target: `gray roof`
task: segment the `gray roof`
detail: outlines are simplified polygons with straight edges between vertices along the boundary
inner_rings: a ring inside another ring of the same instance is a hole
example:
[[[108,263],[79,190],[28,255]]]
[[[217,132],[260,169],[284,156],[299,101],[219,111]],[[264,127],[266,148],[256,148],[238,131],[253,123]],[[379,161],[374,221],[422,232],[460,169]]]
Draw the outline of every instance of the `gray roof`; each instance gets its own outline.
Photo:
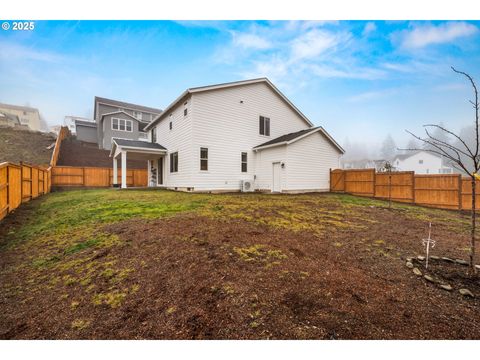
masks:
[[[253,149],[260,149],[264,147],[274,146],[284,144],[289,144],[292,142],[296,141],[296,139],[309,134],[317,132],[321,132],[325,138],[331,142],[342,154],[346,151],[320,126],[316,126],[318,127],[313,127],[295,132],[283,135],[274,139],[261,144],[254,147]]]
[[[293,140],[298,137],[299,137],[319,128],[320,127],[316,127],[312,128],[306,129],[300,131],[283,135],[267,142],[261,144],[254,147],[254,149],[257,148],[274,144],[286,142]]]
[[[138,111],[141,111],[155,114],[159,114],[163,111],[161,109],[149,107],[145,106],[121,101],[95,96],[94,101],[95,105],[98,102],[105,103],[111,105],[117,106],[121,108],[126,108]],[[96,106],[94,106],[94,117],[96,120]]]
[[[112,140],[119,146],[131,147],[138,148],[150,149],[161,150],[167,150],[166,148],[161,145],[157,143],[153,143],[144,141],[136,140],[129,140],[125,139],[113,138]]]
[[[26,106],[21,106],[8,104],[0,103],[0,107],[4,108],[8,108],[18,110],[28,111],[31,112],[38,112],[40,111],[36,108],[34,108]]]
[[[97,125],[95,122],[79,120],[75,120],[75,125],[78,126],[94,127],[95,127],[96,129]]]
[[[421,152],[423,151],[421,150],[415,150],[413,151],[408,151],[407,153],[403,154],[399,154],[395,156],[393,160],[397,160],[398,159],[400,160],[404,160],[408,158]],[[436,154],[431,154],[434,155]]]

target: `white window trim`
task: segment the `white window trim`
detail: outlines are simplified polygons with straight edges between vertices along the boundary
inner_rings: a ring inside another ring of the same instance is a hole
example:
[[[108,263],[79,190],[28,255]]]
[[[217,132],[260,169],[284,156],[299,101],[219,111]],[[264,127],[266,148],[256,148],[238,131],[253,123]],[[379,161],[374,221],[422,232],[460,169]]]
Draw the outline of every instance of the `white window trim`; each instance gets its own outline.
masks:
[[[248,174],[249,167],[248,163],[249,158],[248,151],[241,151],[240,162],[240,170],[241,174]],[[247,171],[245,172],[242,171],[243,163],[247,164],[246,165],[247,167]],[[242,159],[242,154],[245,153],[247,157],[247,161],[245,162]]]
[[[111,130],[116,131],[128,132],[132,133],[133,131],[133,120],[119,118],[113,117],[111,119]],[[121,130],[120,127],[120,121],[125,121],[125,130]],[[116,129],[112,126],[114,125],[113,122],[114,119],[119,121],[118,124],[118,129]],[[130,122],[131,124],[131,131],[127,130],[127,122]]]
[[[168,164],[169,174],[173,175],[174,174],[178,174],[179,172],[179,160],[178,162],[179,156],[179,151],[177,150],[175,151],[173,151],[168,154]],[[177,167],[176,171],[170,171],[171,167],[171,155],[176,153],[177,155]]]
[[[209,171],[209,156],[210,150],[209,152],[209,147],[205,146],[200,146],[199,149],[199,172],[202,173],[208,173]],[[207,170],[202,170],[201,167],[201,161],[203,160],[207,160]],[[207,149],[207,158],[205,159],[201,157],[201,150],[203,149]]]
[[[260,118],[261,117],[270,119],[269,120],[269,131],[270,135],[260,134],[260,129],[258,129],[258,135],[262,137],[269,138],[271,138],[271,118],[268,116],[263,115],[259,114],[257,120],[257,125]],[[264,133],[265,131],[265,122],[264,124]]]

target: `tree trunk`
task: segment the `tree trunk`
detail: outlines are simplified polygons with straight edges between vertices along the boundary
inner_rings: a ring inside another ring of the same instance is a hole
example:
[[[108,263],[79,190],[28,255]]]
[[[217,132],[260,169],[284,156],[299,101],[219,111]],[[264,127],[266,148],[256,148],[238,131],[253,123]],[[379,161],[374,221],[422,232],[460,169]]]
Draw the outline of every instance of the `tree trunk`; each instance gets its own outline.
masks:
[[[470,266],[472,274],[476,274],[475,261],[475,241],[476,219],[476,180],[474,177],[471,182],[472,190],[472,198],[471,221],[471,234],[470,257]]]

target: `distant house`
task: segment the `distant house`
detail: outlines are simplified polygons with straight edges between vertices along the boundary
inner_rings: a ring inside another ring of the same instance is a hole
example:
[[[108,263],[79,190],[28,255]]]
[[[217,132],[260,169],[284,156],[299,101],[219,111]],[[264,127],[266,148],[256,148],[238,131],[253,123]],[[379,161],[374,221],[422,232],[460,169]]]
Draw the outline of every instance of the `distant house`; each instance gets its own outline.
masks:
[[[292,192],[328,191],[330,169],[338,168],[340,158],[344,151],[332,137],[320,126],[315,127],[309,119],[266,78],[261,78],[186,89],[163,112],[147,125],[146,129],[149,133],[149,142],[127,140],[114,138],[111,153],[113,160],[113,173],[117,174],[118,160],[121,160],[122,176],[122,187],[126,187],[127,160],[132,159],[148,161],[148,184],[152,187],[164,187],[176,190],[193,191],[245,191]]]
[[[411,152],[406,154],[398,155],[395,157],[392,163],[396,171],[413,171],[417,174],[448,174],[453,173],[453,169],[447,165],[445,163],[442,157],[427,151],[420,150],[422,151]]]
[[[18,117],[18,116],[3,112],[0,112],[0,126],[19,127],[21,127],[22,126]]]
[[[109,150],[111,149],[113,138],[148,141],[148,135],[144,130],[147,125],[158,115],[162,112],[160,109],[99,97],[95,97],[94,102],[94,108],[93,121],[86,119],[75,119],[75,127],[77,139],[86,142],[94,142],[98,144],[99,148]]]
[[[39,110],[35,108],[25,106],[21,106],[8,104],[0,104],[0,113],[6,114],[18,117],[21,125],[29,126],[27,127],[31,130],[38,131],[43,131],[41,124]]]
[[[355,160],[347,161],[342,162],[342,168],[347,170],[348,169],[370,169],[374,168],[375,170],[379,172],[384,171],[386,160],[376,160],[363,159],[359,160]]]
[[[64,117],[63,126],[65,126],[69,128],[70,132],[74,135],[76,135],[77,131],[76,130],[76,123],[75,123],[77,120],[81,122],[90,122],[94,124],[96,122],[92,119],[90,119],[83,117],[69,115]]]

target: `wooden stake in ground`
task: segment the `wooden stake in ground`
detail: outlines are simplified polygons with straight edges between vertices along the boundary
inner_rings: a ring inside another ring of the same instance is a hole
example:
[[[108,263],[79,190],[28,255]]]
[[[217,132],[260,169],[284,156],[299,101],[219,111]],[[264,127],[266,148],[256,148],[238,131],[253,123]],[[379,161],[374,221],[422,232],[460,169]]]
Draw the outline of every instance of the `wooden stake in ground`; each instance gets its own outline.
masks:
[[[436,241],[431,238],[431,222],[429,223],[429,227],[428,238],[426,239],[422,239],[422,243],[426,248],[426,263],[425,268],[428,269],[429,258],[430,246],[431,248],[435,247]]]

